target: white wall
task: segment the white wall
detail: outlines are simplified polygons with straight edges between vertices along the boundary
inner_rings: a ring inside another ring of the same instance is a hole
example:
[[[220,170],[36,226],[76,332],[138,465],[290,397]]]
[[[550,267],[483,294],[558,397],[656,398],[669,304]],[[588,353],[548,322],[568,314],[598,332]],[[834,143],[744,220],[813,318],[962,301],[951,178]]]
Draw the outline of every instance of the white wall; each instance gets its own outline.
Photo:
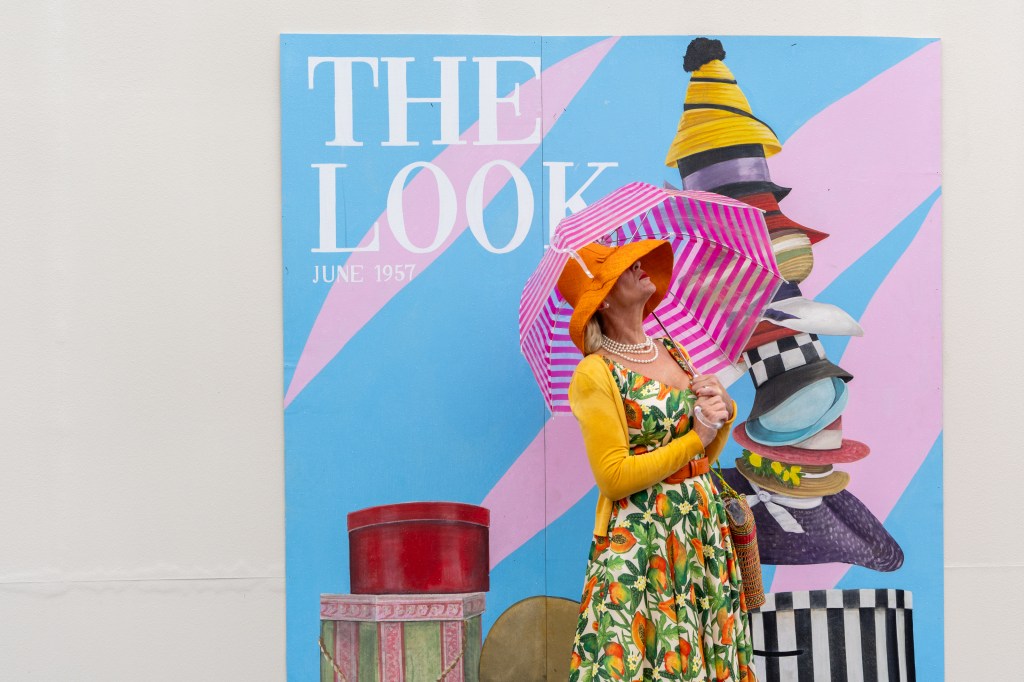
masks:
[[[1024,180],[1022,5],[1008,0],[833,0],[608,2],[604,0],[325,2],[260,3],[192,0],[153,2],[4,1],[0,8],[0,408],[0,680],[284,680],[284,535],[279,188],[278,35],[283,32],[365,32],[569,34],[817,34],[941,36],[944,40],[947,679],[1015,679],[1024,545],[1011,539],[1024,506],[1014,488],[1024,467],[1020,449],[1019,346],[1024,280],[1016,263],[1024,253],[1018,193]]]

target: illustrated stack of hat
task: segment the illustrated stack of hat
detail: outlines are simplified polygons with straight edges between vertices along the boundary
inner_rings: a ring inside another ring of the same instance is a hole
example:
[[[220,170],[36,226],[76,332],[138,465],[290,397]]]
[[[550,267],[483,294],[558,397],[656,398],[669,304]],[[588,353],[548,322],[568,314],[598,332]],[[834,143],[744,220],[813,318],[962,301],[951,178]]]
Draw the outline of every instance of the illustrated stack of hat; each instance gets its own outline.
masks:
[[[725,51],[720,41],[698,38],[690,42],[684,60],[684,68],[691,76],[677,133],[666,158],[666,165],[678,167],[684,189],[710,191],[737,199],[762,209],[780,272],[788,284],[776,296],[775,304],[755,330],[752,341],[766,343],[801,331],[798,318],[803,313],[827,319],[836,332],[843,335],[862,335],[861,327],[841,310],[802,298],[798,286],[813,269],[813,245],[828,237],[826,233],[797,223],[782,212],[779,204],[792,190],[774,183],[766,159],[782,150],[782,146],[770,126],[756,117],[730,69],[724,63]]]
[[[766,158],[782,150],[773,129],[756,117],[725,60],[725,52],[720,41],[697,38],[688,46],[683,69],[692,73],[678,130],[665,163],[678,167],[684,188],[728,195],[763,210],[779,269],[786,280],[746,346],[744,357],[755,386],[755,399],[747,421],[734,427],[733,437],[744,449],[735,469],[723,472],[730,485],[747,495],[757,520],[759,547],[763,564],[853,563],[882,571],[896,570],[903,562],[902,550],[871,512],[846,489],[850,475],[833,467],[865,458],[869,453],[867,445],[843,437],[841,416],[848,400],[848,383],[853,376],[828,360],[818,335],[860,336],[864,333],[856,321],[840,308],[802,297],[798,284],[810,275],[814,263],[812,246],[829,235],[788,219],[778,205],[791,191],[772,182]]]

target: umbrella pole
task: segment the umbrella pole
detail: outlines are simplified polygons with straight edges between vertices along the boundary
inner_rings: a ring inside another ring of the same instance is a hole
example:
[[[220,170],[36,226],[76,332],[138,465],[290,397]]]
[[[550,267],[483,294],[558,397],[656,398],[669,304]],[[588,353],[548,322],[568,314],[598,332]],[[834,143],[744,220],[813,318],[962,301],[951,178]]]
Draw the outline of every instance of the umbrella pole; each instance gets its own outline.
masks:
[[[686,371],[692,376],[697,375],[691,364],[686,357],[685,352],[682,348],[682,346],[676,342],[658,316],[653,311],[651,313],[663,331],[665,335],[672,343],[674,345],[681,350],[681,355],[683,359],[684,369]]]
[[[652,311],[652,315],[659,325],[667,337],[675,344],[675,342],[671,335],[660,319],[657,314]]]
[[[680,356],[683,361],[683,369],[689,373],[692,377],[696,377],[696,372],[682,350],[682,346],[675,342],[665,326],[657,315],[652,312],[652,314],[666,336],[675,346],[681,350]],[[695,417],[708,427],[716,429],[720,429],[725,423],[715,423],[709,422],[703,419],[700,406],[696,406],[694,413]]]

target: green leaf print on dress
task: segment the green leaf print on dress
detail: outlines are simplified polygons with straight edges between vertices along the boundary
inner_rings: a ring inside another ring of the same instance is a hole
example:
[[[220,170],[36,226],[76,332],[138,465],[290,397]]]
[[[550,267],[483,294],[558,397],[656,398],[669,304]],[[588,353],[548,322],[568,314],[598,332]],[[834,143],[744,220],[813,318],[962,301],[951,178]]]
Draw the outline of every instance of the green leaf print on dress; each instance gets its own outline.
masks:
[[[688,682],[756,682],[751,641],[739,575],[721,499],[710,476],[705,474],[676,483],[662,482],[615,502],[606,537],[595,537],[590,553],[580,614],[570,665],[570,682],[684,680]],[[689,432],[695,396],[689,389],[678,390],[607,360],[625,406],[632,454],[639,457]],[[661,340],[677,360],[682,356],[671,342]]]

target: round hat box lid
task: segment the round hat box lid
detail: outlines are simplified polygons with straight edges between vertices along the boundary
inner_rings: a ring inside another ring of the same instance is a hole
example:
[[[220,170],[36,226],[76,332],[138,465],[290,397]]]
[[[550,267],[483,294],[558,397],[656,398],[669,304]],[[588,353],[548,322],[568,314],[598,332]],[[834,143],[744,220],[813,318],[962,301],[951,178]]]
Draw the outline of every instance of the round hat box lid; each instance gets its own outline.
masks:
[[[470,504],[451,502],[407,502],[366,508],[348,514],[347,523],[349,532],[371,526],[392,523],[416,521],[445,521],[466,523],[488,527],[490,514],[488,509]]]

